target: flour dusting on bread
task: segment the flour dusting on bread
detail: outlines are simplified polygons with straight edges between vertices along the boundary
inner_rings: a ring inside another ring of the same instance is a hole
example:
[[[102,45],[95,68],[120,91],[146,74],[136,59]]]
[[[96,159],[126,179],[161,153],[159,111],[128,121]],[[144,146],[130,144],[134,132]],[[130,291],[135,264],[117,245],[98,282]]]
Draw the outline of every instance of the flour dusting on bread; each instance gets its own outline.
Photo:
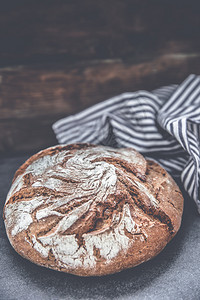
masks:
[[[152,243],[159,231],[164,237],[161,249],[176,232],[175,228],[180,226],[182,205],[182,199],[179,192],[177,208],[175,199],[174,207],[166,208],[167,195],[161,194],[166,189],[163,182],[171,182],[167,190],[175,189],[175,184],[166,172],[159,166],[154,166],[153,162],[148,164],[144,157],[133,149],[116,149],[100,146],[84,145],[57,146],[43,151],[29,159],[17,172],[11,188],[8,194],[4,210],[5,222],[7,233],[12,245],[19,253],[37,263],[64,271],[87,276],[87,274],[100,275],[114,272],[114,263],[117,271],[124,268],[120,257],[128,257],[127,261],[131,261],[131,256],[138,256],[138,263],[136,258],[132,258],[133,266],[150,258],[156,250],[149,250],[151,256],[147,255],[149,245],[148,240]],[[179,218],[173,219],[174,208],[180,210]],[[32,260],[29,256],[30,248],[33,252]],[[158,173],[163,170],[165,177]],[[155,176],[158,177],[154,185]],[[134,249],[137,253],[131,254]]]

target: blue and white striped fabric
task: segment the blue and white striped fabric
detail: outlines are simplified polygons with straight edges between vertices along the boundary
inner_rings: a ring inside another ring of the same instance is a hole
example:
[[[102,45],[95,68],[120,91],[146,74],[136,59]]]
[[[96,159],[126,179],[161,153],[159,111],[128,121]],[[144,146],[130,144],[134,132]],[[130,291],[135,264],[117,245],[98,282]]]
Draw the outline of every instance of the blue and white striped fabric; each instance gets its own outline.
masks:
[[[150,158],[155,160],[159,163],[174,177],[180,177],[185,189],[191,197],[196,203],[200,214],[200,194],[199,190],[200,168],[200,76],[190,75],[180,86],[173,85],[160,88],[151,92],[143,91],[122,94],[95,105],[77,114],[65,118],[58,121],[53,125],[53,129],[60,144],[66,144],[84,142],[107,145],[114,147],[132,147],[143,154],[146,158]]]

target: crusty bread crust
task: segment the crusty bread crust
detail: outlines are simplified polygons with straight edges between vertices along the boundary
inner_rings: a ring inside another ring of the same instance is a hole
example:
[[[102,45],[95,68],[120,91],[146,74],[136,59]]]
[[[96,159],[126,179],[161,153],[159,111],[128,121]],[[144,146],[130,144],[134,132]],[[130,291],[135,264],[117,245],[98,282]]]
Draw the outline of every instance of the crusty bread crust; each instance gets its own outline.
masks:
[[[11,244],[20,255],[39,265],[81,276],[98,276],[114,273],[135,266],[156,256],[176,234],[180,227],[183,209],[183,197],[177,185],[168,173],[159,165],[153,161],[148,161],[140,154],[131,148],[114,149],[107,147],[84,144],[74,144],[76,145],[59,146],[48,148],[34,155],[21,166],[16,173],[4,207],[4,218],[7,234]]]

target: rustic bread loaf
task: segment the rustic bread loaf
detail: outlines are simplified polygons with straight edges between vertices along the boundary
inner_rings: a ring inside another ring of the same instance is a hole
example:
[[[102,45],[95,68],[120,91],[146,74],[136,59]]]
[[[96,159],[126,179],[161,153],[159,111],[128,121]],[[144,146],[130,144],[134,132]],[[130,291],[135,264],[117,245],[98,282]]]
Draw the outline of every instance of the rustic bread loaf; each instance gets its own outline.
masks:
[[[155,162],[145,160],[141,154],[130,148],[114,149],[108,147],[85,144],[74,144],[76,145],[58,146],[44,150],[33,156],[22,165],[16,173],[4,207],[4,217],[7,234],[11,244],[18,253],[36,264],[57,270],[83,276],[98,276],[117,272],[135,266],[152,258],[159,253],[174,236],[180,227],[183,208],[183,198],[178,187],[169,174]]]

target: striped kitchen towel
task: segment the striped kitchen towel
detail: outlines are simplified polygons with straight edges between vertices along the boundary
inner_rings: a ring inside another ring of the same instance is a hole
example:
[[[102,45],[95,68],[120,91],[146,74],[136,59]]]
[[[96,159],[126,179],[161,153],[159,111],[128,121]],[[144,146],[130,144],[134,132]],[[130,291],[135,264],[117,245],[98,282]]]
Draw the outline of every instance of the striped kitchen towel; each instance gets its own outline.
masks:
[[[143,154],[146,158],[150,158],[156,160],[160,164],[174,177],[180,177],[185,189],[197,205],[200,214],[200,193],[199,189],[200,169],[200,76],[191,75],[181,84],[162,87],[151,92],[143,91],[122,94],[95,105],[79,113],[60,120],[53,124],[53,128],[59,143],[64,144],[83,142],[106,145],[114,147],[132,147]]]

